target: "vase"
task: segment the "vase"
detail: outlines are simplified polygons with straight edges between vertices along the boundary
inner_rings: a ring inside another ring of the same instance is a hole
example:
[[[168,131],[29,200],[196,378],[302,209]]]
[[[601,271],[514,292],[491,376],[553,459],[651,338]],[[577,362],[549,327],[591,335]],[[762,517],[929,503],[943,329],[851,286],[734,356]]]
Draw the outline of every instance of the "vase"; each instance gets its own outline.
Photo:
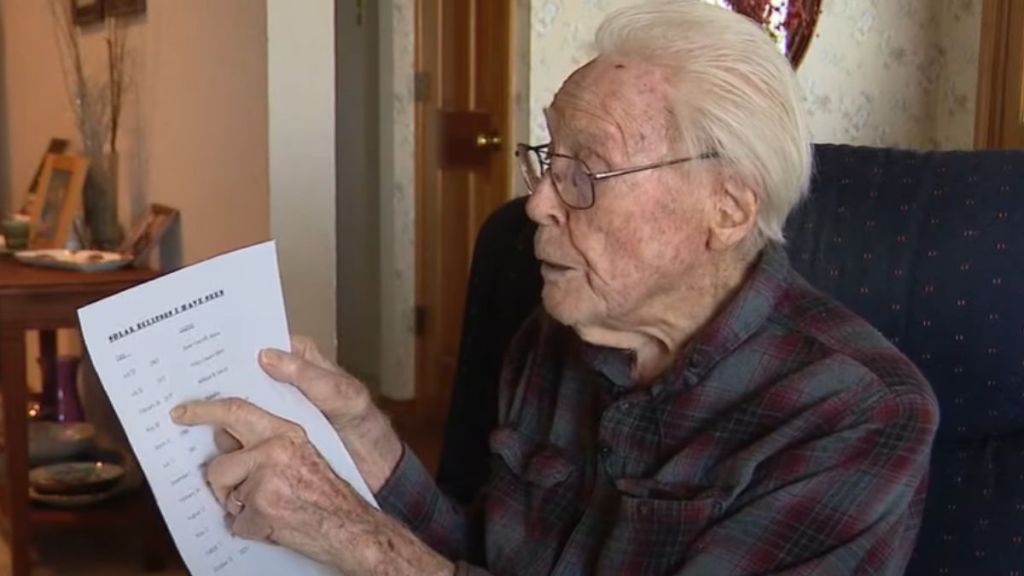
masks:
[[[43,378],[43,387],[40,411],[40,417],[61,422],[80,422],[84,420],[84,415],[78,391],[78,368],[81,360],[78,356],[63,355],[56,358],[40,357],[39,361]]]
[[[57,401],[57,380],[56,376],[57,368],[57,359],[51,356],[44,355],[37,358],[40,370],[42,385],[42,391],[40,397],[39,407],[36,417],[40,419],[51,419],[55,412]]]
[[[61,356],[57,358],[56,371],[56,404],[55,419],[61,422],[80,422],[84,420],[83,411],[78,392],[78,369],[81,359],[76,356]]]
[[[118,220],[118,171],[119,161],[117,153],[107,153],[91,159],[84,190],[84,210],[85,222],[90,238],[91,247],[103,250],[116,250],[123,240],[123,231]]]

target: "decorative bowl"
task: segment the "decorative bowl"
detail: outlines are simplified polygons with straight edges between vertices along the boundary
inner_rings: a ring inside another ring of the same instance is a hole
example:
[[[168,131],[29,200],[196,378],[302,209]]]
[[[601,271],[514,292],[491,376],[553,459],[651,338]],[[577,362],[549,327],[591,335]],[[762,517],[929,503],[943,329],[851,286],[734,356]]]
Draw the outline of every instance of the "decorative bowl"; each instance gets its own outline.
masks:
[[[34,502],[54,507],[69,508],[82,508],[89,507],[119,495],[123,492],[120,485],[102,492],[83,494],[41,494],[30,486],[29,491],[30,500]]]
[[[102,462],[67,462],[32,468],[29,473],[29,485],[40,495],[53,494],[67,495],[72,494],[93,494],[112,489],[124,476],[125,472],[124,468],[117,464]]]
[[[96,434],[94,426],[88,423],[67,423],[44,421],[31,421],[28,428],[29,457],[31,462],[36,463],[50,462],[71,459],[88,449],[92,446]]]

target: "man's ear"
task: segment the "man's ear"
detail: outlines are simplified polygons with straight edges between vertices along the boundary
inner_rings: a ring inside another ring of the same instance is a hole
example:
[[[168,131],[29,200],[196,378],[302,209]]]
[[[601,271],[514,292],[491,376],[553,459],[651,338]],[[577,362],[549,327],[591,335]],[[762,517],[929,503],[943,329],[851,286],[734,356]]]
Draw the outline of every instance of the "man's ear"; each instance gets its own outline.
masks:
[[[725,176],[719,186],[712,207],[709,240],[709,248],[714,251],[726,251],[740,243],[751,231],[756,224],[759,210],[759,197],[753,189],[735,177]]]

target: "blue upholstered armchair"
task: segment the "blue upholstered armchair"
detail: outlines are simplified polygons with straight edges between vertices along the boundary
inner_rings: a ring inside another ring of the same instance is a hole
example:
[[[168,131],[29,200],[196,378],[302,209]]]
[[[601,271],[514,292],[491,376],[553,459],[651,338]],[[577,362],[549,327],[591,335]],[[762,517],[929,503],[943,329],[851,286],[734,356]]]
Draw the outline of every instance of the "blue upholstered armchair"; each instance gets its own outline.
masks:
[[[941,421],[933,454],[928,497],[919,541],[907,575],[1024,575],[1024,304],[1024,152],[951,152],[923,153],[867,148],[819,146],[816,153],[817,167],[811,198],[789,221],[789,251],[794,266],[812,283],[867,319],[918,365],[933,386],[941,406]]]
[[[791,218],[787,227],[789,252],[794,267],[812,283],[867,319],[918,365],[934,387],[943,416],[932,458],[930,487],[919,541],[907,575],[1024,576],[1024,302],[1024,152],[916,152],[819,144],[816,148],[816,171],[811,198]],[[497,377],[504,348],[525,316],[538,302],[540,281],[532,250],[532,228],[519,199],[496,211],[481,231],[474,256],[461,351],[439,475],[442,486],[459,500],[470,501],[488,476],[487,437],[495,422]]]

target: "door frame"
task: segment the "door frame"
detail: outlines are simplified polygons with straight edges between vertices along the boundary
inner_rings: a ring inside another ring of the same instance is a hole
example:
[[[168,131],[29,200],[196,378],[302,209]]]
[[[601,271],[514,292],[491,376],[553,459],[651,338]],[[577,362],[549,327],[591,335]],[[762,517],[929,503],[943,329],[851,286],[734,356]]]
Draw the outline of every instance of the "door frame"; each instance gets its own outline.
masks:
[[[1020,50],[1022,30],[1014,30],[1014,15],[1022,18],[1019,0],[984,0],[981,24],[974,145],[979,149],[1000,147],[1004,137],[1003,122],[1004,114],[1012,107],[1017,107],[1019,116],[1024,112],[1024,102],[1007,102],[1005,96],[1008,83],[1015,80],[1021,82],[1019,69],[1015,79],[1010,72],[1011,50],[1015,47]]]
[[[425,410],[439,419],[446,414],[448,398],[427,387],[429,368],[426,358],[433,345],[425,335],[430,318],[425,312],[427,303],[437,301],[436,284],[428,281],[430,263],[438,261],[437,247],[428,242],[428,238],[437,237],[437,231],[432,229],[428,211],[434,208],[427,196],[436,193],[437,155],[428,145],[431,135],[429,131],[435,129],[427,115],[437,113],[435,101],[439,90],[434,81],[436,68],[442,64],[426,58],[423,47],[434,45],[441,26],[432,26],[423,19],[423,2],[441,3],[441,0],[415,0],[416,22],[415,60],[416,77],[415,134],[416,149],[415,180],[416,184],[415,313],[415,398],[426,402]],[[508,29],[504,30],[506,57],[492,60],[502,85],[508,87],[503,109],[497,112],[497,123],[505,140],[504,161],[508,163],[505,171],[507,196],[500,201],[510,200],[518,188],[515,184],[519,178],[514,159],[507,151],[525,134],[528,123],[526,104],[528,70],[523,70],[527,58],[519,58],[527,47],[522,41],[529,38],[529,4],[516,0],[452,0],[448,6],[457,5],[472,13],[476,2],[501,3]],[[491,208],[475,206],[470,216],[480,225]],[[488,206],[498,201],[494,197],[484,200]],[[442,383],[438,386],[450,390],[451,383]]]

